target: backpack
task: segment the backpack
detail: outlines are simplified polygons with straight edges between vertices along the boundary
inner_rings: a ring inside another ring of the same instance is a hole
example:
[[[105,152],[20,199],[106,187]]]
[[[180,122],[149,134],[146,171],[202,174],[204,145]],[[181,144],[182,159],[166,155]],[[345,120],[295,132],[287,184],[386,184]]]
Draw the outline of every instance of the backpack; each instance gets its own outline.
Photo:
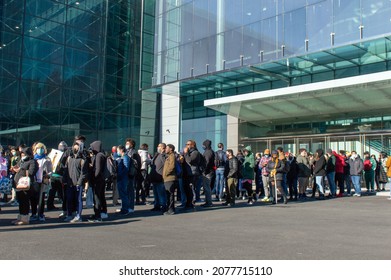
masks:
[[[139,172],[141,168],[141,158],[139,154],[133,150],[132,150],[128,152],[128,155],[130,159],[129,164],[129,168],[128,175],[130,178],[134,178]]]
[[[177,160],[175,160],[175,166],[176,176],[179,177],[177,178],[182,177],[182,171],[183,173],[182,168],[182,167],[179,161]]]
[[[364,160],[364,171],[368,171],[372,170],[372,164],[370,160],[369,159],[365,159],[367,160]]]
[[[106,182],[111,182],[116,178],[117,174],[117,164],[111,156],[109,156],[108,158],[107,156],[106,163],[104,169],[104,178]]]

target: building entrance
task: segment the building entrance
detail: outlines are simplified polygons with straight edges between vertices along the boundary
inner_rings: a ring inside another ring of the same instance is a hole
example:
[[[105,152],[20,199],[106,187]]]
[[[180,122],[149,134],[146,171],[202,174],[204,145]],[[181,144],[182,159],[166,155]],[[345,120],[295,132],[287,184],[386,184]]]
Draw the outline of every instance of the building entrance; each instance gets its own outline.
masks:
[[[275,149],[278,147],[283,147],[284,151],[288,151],[298,155],[299,149],[304,148],[311,152],[315,152],[318,148],[325,150],[329,148],[336,151],[343,150],[350,152],[355,150],[361,157],[366,150],[377,157],[382,150],[388,154],[391,154],[391,132],[379,131],[376,132],[372,131],[370,132],[354,132],[350,133],[322,134],[298,136],[290,136],[262,138],[244,139],[240,142],[242,147],[249,145],[253,147],[253,151],[262,152],[267,148],[271,149]]]

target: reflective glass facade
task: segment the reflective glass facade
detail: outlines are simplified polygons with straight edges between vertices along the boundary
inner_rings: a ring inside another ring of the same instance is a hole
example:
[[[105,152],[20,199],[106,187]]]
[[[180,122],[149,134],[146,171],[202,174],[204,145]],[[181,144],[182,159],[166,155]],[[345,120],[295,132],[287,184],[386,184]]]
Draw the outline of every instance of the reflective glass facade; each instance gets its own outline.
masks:
[[[31,143],[38,140],[52,147],[62,140],[72,143],[74,135],[81,134],[86,135],[88,142],[101,138],[106,148],[112,145],[123,143],[126,137],[134,137],[139,144],[141,140],[153,145],[156,140],[156,127],[155,122],[158,105],[156,96],[147,94],[143,97],[139,90],[139,70],[141,22],[141,1],[119,0],[3,0],[0,6],[0,144]]]
[[[351,115],[342,114],[324,115],[315,114],[311,117],[298,119],[287,116],[284,121],[257,121],[256,117],[265,105],[261,102],[239,107],[236,112],[231,104],[205,107],[202,101],[205,100],[283,88],[387,71],[391,70],[391,2],[386,0],[227,0],[167,0],[155,2],[154,9],[150,14],[155,20],[153,31],[154,35],[153,63],[142,56],[142,64],[150,66],[148,75],[142,74],[142,88],[149,92],[165,94],[163,85],[179,83],[179,91],[175,94],[181,98],[182,143],[195,135],[194,131],[208,133],[209,127],[204,125],[211,118],[220,119],[223,127],[216,127],[216,132],[223,132],[222,141],[225,141],[228,135],[226,114],[238,117],[245,115],[251,116],[251,121],[244,119],[239,120],[238,138],[242,139],[262,137],[282,137],[294,131],[310,134],[321,134],[333,131],[336,123],[352,118],[356,127],[366,123],[365,119],[376,119],[381,121],[372,122],[374,127],[384,130],[389,129],[390,110],[378,110],[364,106],[364,102],[357,99],[350,99],[357,105],[363,106]],[[276,108],[269,104],[268,108],[278,112],[282,107]],[[339,131],[358,128],[349,127],[345,125]],[[184,127],[187,123],[191,123],[193,131]],[[307,106],[299,104],[297,109],[305,110]],[[368,95],[372,92],[368,87]]]

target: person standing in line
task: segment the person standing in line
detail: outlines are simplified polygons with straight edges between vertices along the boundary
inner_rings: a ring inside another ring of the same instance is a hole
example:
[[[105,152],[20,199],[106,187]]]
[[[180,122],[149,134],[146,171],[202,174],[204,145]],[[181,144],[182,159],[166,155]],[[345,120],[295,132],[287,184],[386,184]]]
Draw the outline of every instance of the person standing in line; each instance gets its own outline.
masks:
[[[251,205],[254,203],[254,194],[252,189],[252,185],[254,178],[254,171],[255,159],[250,146],[247,146],[243,151],[244,158],[243,167],[243,178],[242,180],[243,188],[247,191],[248,195],[248,204]]]
[[[94,195],[94,215],[88,220],[91,222],[100,222],[104,219],[108,218],[107,209],[107,205],[105,195],[105,188],[104,171],[106,162],[106,158],[103,153],[101,141],[95,141],[90,144],[90,151],[92,162],[92,176],[90,181]]]
[[[18,185],[19,179],[23,177],[29,177],[31,184],[34,182],[35,175],[38,170],[38,163],[34,159],[32,151],[30,147],[21,148],[21,159],[17,166],[14,166],[13,171],[16,172],[14,180],[16,185]],[[17,198],[19,205],[19,214],[16,220],[12,221],[13,224],[18,225],[25,225],[29,224],[30,197],[33,193],[31,188],[28,190],[16,190]]]
[[[83,203],[82,196],[84,185],[87,180],[89,172],[89,164],[83,155],[83,151],[82,148],[78,142],[75,142],[72,147],[71,153],[70,153],[66,163],[66,169],[65,169],[67,173],[65,177],[67,181],[66,188],[66,205],[67,211],[66,218],[63,220],[66,222],[77,223],[82,222],[82,215]],[[74,215],[73,216],[74,210],[76,210]]]
[[[236,192],[238,182],[239,166],[239,162],[237,158],[235,157],[232,149],[227,149],[226,154],[227,161],[226,162],[224,170],[224,176],[226,179],[226,201],[221,205],[226,206],[230,205],[229,206],[233,207],[235,206],[235,202]]]
[[[154,199],[154,206],[150,211],[161,211],[164,213],[166,210],[167,198],[163,178],[163,171],[164,165],[166,158],[165,150],[166,150],[166,143],[160,143],[157,147],[157,152],[153,158],[151,162],[151,170],[149,176],[151,184],[153,189]]]
[[[149,190],[148,169],[150,165],[151,161],[151,157],[149,153],[148,152],[148,145],[145,143],[140,146],[140,148],[138,151],[141,160],[140,177],[138,181],[137,180],[136,197],[136,205],[145,205]],[[141,200],[140,202],[140,198],[141,196]]]
[[[283,176],[285,168],[284,167],[285,162],[282,159],[281,161],[279,153],[277,150],[273,150],[271,154],[272,158],[267,164],[266,168],[269,173],[270,178],[268,179],[271,183],[272,187],[271,186],[272,192],[272,204],[276,204],[277,193],[275,192],[276,188],[278,189],[282,196],[282,200],[284,204],[287,204],[288,200],[284,189],[282,186]]]
[[[37,172],[35,176],[36,180],[36,184],[33,185],[33,194],[30,198],[32,214],[29,221],[35,221],[39,220],[41,222],[45,221],[44,211],[45,205],[45,195],[47,191],[47,187],[49,183],[49,179],[53,171],[52,163],[49,157],[47,157],[47,151],[46,146],[42,143],[38,142],[35,146],[34,154],[34,158],[37,162],[39,167]],[[38,211],[38,216],[36,215]]]
[[[306,149],[300,149],[299,152],[299,156],[297,157],[298,173],[299,193],[299,199],[305,199],[307,198],[306,194],[306,190],[309,185],[309,178],[311,174],[311,170],[310,163]]]
[[[379,155],[379,191],[385,191],[385,187],[388,182],[387,171],[386,162],[387,164],[387,155],[386,153],[382,151]]]
[[[316,183],[316,185],[319,191],[319,195],[318,199],[323,200],[324,198],[324,178],[326,174],[326,164],[327,164],[323,149],[318,149],[316,152],[314,168],[313,172],[315,177]]]
[[[328,182],[330,188],[330,192],[328,198],[335,198],[336,196],[335,174],[336,158],[332,150],[333,149],[327,149],[327,157],[326,170],[326,174]]]
[[[117,158],[116,160],[118,168],[117,169],[117,188],[121,202],[121,208],[116,210],[116,212],[122,215],[127,215],[134,212],[134,210],[130,208],[129,196],[128,191],[128,183],[129,177],[128,175],[129,171],[130,159],[126,152],[126,147],[120,144],[117,148]]]
[[[175,146],[171,144],[167,144],[165,151],[166,155],[166,159],[164,163],[163,172],[163,179],[167,198],[166,211],[162,214],[167,215],[175,215],[175,188],[177,179],[176,168]]]
[[[196,146],[196,142],[193,140],[188,140],[184,149],[184,160],[185,158],[184,169],[187,169],[184,173],[184,188],[186,193],[187,199],[186,205],[185,209],[194,209],[194,205],[195,191],[197,184],[202,173],[202,171],[200,167],[201,163],[201,158],[202,156],[198,150]]]
[[[205,203],[200,206],[204,207],[211,207],[213,206],[212,201],[212,190],[211,192],[212,185],[215,175],[214,165],[215,163],[215,154],[211,147],[212,143],[210,140],[206,140],[203,142],[203,146],[204,152],[203,156],[205,160],[205,169],[203,173],[202,172],[202,177],[203,185],[205,193]]]
[[[339,189],[339,193],[338,193],[337,197],[343,197],[344,191],[344,185],[345,181],[344,176],[345,158],[343,155],[344,150],[341,150],[338,155],[336,152],[333,152],[334,155],[336,159],[335,168],[335,180],[338,185]]]
[[[364,177],[368,194],[375,191],[375,171],[377,167],[377,164],[375,159],[371,158],[370,153],[366,151],[365,153],[364,151],[364,162],[363,160],[364,168]]]
[[[214,191],[216,195],[216,200],[222,201],[224,194],[225,180],[226,182],[224,175],[224,171],[227,159],[226,154],[224,151],[224,147],[223,143],[219,143],[218,145],[218,149],[215,153],[215,160],[216,172],[215,170],[216,175]]]
[[[141,159],[135,147],[136,147],[136,142],[131,138],[127,138],[126,140],[125,147],[128,155],[130,159],[129,173],[128,190],[129,195],[130,209],[134,210],[135,202],[135,189],[137,185],[137,183],[140,179],[141,175]]]
[[[271,190],[271,183],[269,179],[269,173],[266,167],[269,161],[271,160],[270,149],[265,149],[264,154],[261,158],[260,160],[259,167],[261,168],[261,172],[263,187],[265,192],[265,196],[264,197],[261,201],[266,202],[271,202],[270,196]]]
[[[352,151],[351,154],[349,161],[350,171],[351,180],[353,184],[355,190],[355,194],[352,196],[358,197],[362,196],[361,195],[361,184],[360,182],[363,170],[364,170],[364,165],[362,160],[356,151]]]

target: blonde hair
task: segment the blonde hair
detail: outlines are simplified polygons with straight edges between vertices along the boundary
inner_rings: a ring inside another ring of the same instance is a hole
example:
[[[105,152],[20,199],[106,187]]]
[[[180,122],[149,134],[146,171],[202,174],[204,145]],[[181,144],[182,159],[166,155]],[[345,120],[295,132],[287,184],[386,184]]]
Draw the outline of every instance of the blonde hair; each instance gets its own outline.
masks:
[[[33,153],[36,154],[37,149],[42,148],[44,148],[44,153],[47,154],[47,149],[45,145],[43,143],[39,142],[34,145],[34,149]]]

